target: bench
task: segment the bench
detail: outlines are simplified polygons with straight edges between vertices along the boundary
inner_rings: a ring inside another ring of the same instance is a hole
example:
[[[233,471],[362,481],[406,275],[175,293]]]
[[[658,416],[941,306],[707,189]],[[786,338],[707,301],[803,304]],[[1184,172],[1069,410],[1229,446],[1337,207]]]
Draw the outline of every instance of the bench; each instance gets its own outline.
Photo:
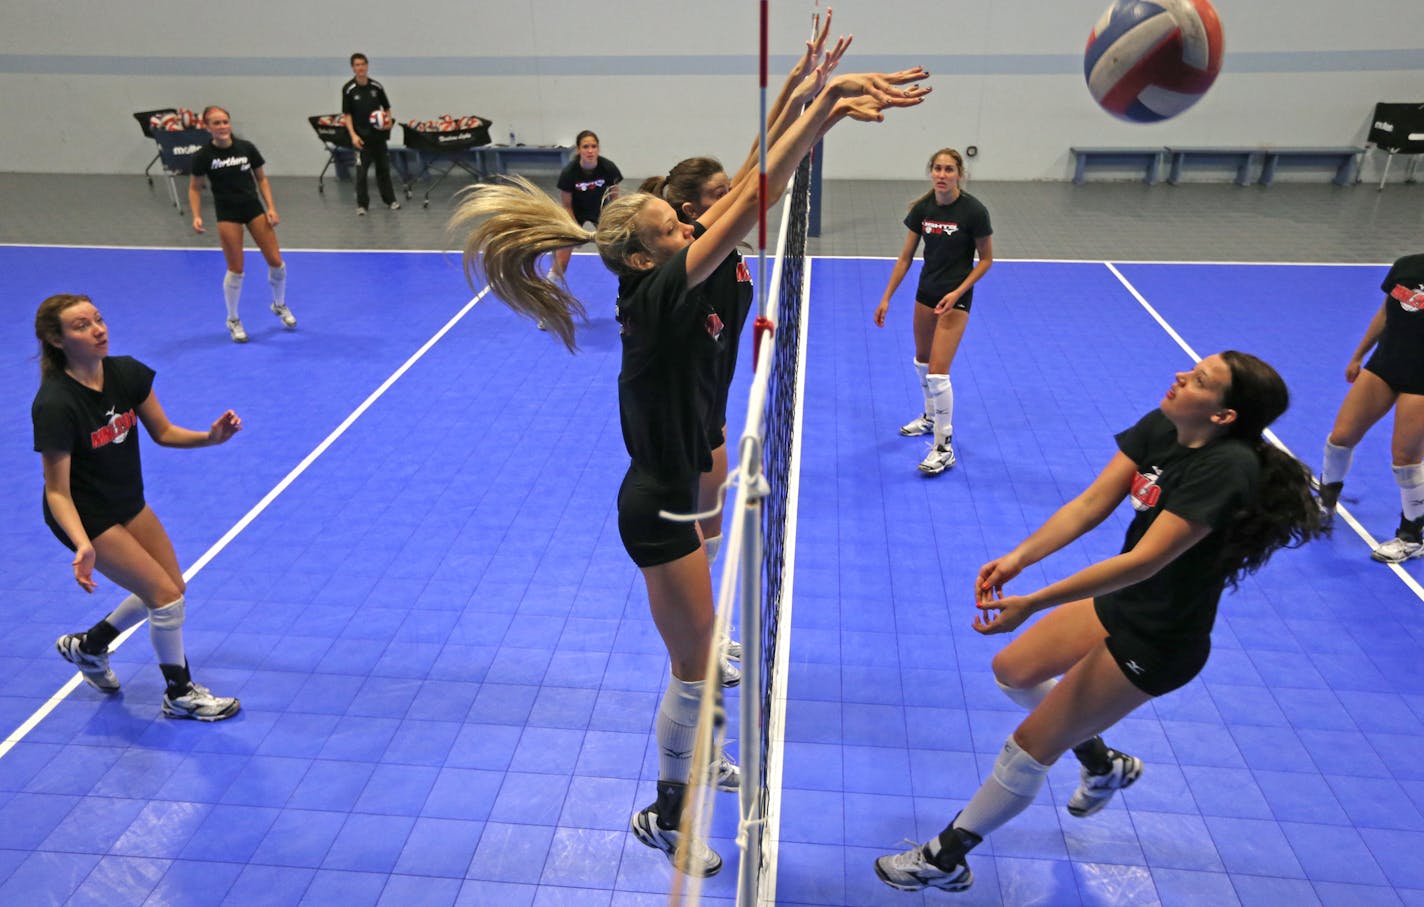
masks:
[[[1074,184],[1084,183],[1086,167],[1091,163],[1122,167],[1127,166],[1145,166],[1144,181],[1149,185],[1154,184],[1158,179],[1163,148],[1159,147],[1071,147],[1070,152],[1075,156]]]
[[[1174,185],[1179,183],[1182,171],[1189,162],[1220,166],[1224,164],[1235,167],[1237,174],[1235,183],[1240,186],[1250,185],[1251,175],[1256,159],[1264,153],[1264,149],[1240,147],[1178,147],[1169,146],[1165,150],[1169,160],[1168,182]]]
[[[1264,186],[1270,186],[1280,164],[1299,164],[1305,166],[1334,166],[1336,171],[1333,181],[1336,185],[1349,185],[1356,180],[1365,148],[1355,146],[1333,147],[1270,147],[1262,149],[1264,159],[1259,183]]]
[[[487,173],[507,174],[511,160],[514,160],[517,168],[520,164],[545,165],[561,169],[572,160],[576,152],[574,148],[566,146],[498,145],[487,145],[477,149],[481,159],[481,170]],[[493,160],[493,167],[489,166],[491,156]]]

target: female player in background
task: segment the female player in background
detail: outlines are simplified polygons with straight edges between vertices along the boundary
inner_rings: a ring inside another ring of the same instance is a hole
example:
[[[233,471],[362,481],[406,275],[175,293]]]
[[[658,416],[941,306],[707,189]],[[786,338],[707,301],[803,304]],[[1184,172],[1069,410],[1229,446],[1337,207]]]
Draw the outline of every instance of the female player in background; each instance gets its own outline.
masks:
[[[915,348],[914,367],[923,389],[924,412],[899,430],[903,436],[934,435],[931,450],[917,467],[928,476],[938,475],[956,463],[952,443],[953,391],[949,372],[967,325],[976,284],[993,265],[990,213],[978,199],[963,190],[964,167],[961,155],[953,148],[943,148],[933,154],[928,165],[932,189],[913,203],[903,222],[910,230],[873,317],[877,326],[883,328],[891,299],[910,267],[921,239],[925,242],[924,262],[916,292],[913,325]]]
[[[275,229],[280,220],[264,170],[265,161],[255,145],[233,135],[229,113],[221,107],[211,106],[203,111],[203,122],[213,138],[194,155],[188,195],[193,215],[192,225],[195,232],[206,233],[201,211],[201,191],[205,184],[211,184],[220,241],[227,267],[223,290],[227,313],[227,327],[233,342],[245,343],[249,338],[237,313],[244,272],[243,230],[250,232],[267,264],[272,297],[271,310],[288,329],[295,327],[297,321],[285,303],[286,269],[279,250]]]

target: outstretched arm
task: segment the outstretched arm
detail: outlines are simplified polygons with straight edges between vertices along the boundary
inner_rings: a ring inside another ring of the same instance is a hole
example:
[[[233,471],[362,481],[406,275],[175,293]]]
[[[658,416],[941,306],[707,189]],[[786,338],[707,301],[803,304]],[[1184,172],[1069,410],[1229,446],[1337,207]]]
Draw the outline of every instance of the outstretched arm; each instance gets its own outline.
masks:
[[[789,178],[814,143],[837,122],[847,117],[868,121],[881,121],[884,108],[917,106],[932,89],[915,84],[929,76],[924,69],[916,67],[898,73],[846,75],[833,79],[768,153],[766,206],[770,207],[779,199]],[[758,181],[744,180],[743,184],[724,198],[725,212],[689,249],[687,260],[688,284],[693,287],[704,281],[756,223],[758,215]]]
[[[204,432],[196,431],[175,425],[168,418],[157,398],[155,393],[151,393],[137,409],[137,413],[152,439],[161,446],[179,448],[192,448],[218,445],[227,442],[241,427],[241,419],[231,410],[227,410]]]

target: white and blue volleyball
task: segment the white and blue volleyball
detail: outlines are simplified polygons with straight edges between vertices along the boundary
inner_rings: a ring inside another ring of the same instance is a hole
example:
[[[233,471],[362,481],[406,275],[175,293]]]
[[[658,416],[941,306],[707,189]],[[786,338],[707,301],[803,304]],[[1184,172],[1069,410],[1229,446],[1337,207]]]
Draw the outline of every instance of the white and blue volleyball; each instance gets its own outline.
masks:
[[[1213,83],[1221,68],[1224,40],[1219,18],[1208,0],[1116,0],[1099,19],[1088,39],[1084,62],[1084,75],[1094,100],[1112,116],[1138,123],[1156,122],[1175,116],[1196,103]]]

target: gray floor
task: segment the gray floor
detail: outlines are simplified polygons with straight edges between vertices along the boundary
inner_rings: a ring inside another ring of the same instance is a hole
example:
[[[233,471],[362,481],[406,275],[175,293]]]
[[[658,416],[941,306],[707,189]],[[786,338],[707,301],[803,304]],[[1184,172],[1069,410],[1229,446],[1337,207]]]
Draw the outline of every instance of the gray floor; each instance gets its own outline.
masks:
[[[1004,258],[1053,258],[1058,259],[1387,262],[1402,254],[1420,251],[1424,240],[1424,184],[1389,184],[1381,193],[1372,184],[1338,187],[1322,181],[1279,183],[1267,188],[1219,183],[1146,186],[1139,182],[1095,182],[1079,186],[1055,182],[971,183],[968,188],[990,208],[995,228],[995,255]],[[163,176],[150,185],[140,174],[82,176],[0,173],[0,242],[19,243],[216,248],[215,235],[196,235],[170,202]],[[399,212],[375,208],[367,218],[356,218],[353,185],[328,178],[321,193],[314,177],[273,178],[273,192],[283,222],[279,233],[284,249],[452,249],[444,228],[459,181],[453,176],[435,191],[429,208],[421,208],[423,185]],[[909,203],[928,187],[925,181],[827,181],[824,193],[822,235],[810,243],[810,254],[894,257],[906,235],[900,221]],[[552,172],[530,173],[536,182],[552,190]],[[179,182],[179,194],[186,209],[186,183]]]

